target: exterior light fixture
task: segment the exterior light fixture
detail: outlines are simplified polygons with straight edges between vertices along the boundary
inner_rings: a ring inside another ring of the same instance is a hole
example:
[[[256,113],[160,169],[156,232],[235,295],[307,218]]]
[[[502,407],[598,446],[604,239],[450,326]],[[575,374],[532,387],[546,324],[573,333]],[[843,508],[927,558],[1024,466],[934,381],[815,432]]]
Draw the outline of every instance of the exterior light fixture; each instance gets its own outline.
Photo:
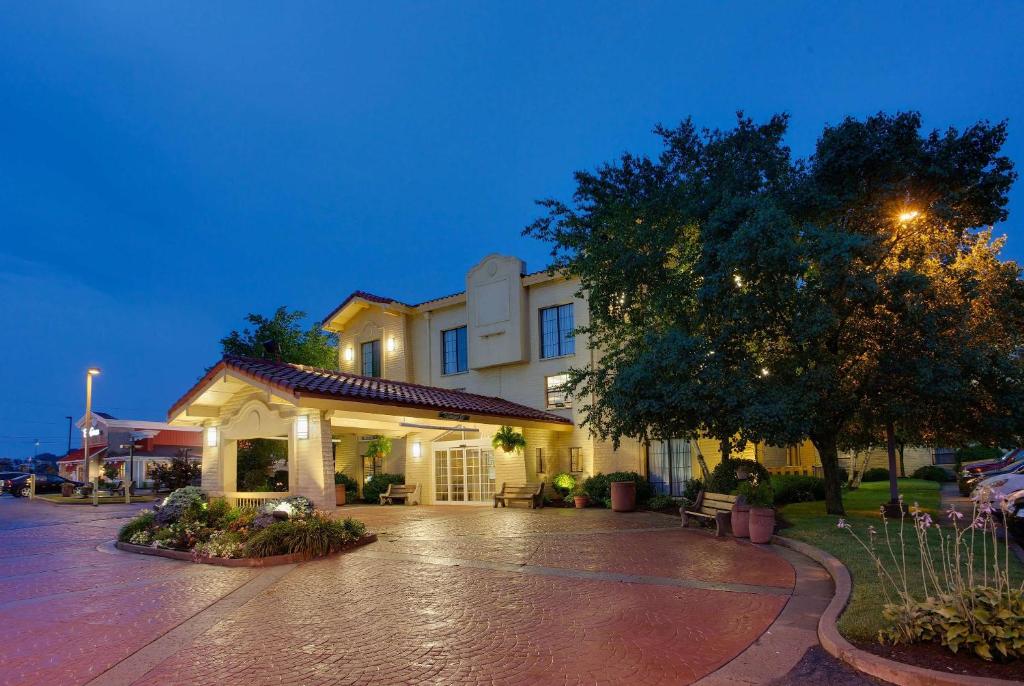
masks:
[[[344,358],[346,362],[352,362],[354,359],[354,350],[352,346],[347,346],[344,351]]]
[[[219,435],[218,428],[215,426],[211,426],[206,429],[206,447],[215,447],[218,445]]]
[[[394,336],[390,336],[387,340],[387,352],[394,352],[396,348],[396,340]]]
[[[761,375],[762,377],[766,377],[768,376],[770,372],[767,368],[762,368],[761,371]]]
[[[412,443],[411,456],[415,459],[420,459],[422,455],[422,443],[417,441]]]
[[[92,367],[87,370],[88,375],[93,376],[99,375],[101,372],[100,368]]]
[[[309,419],[308,415],[300,415],[296,417],[296,438],[302,440],[309,439]]]
[[[900,222],[904,223],[909,222],[917,218],[920,214],[920,212],[916,210],[909,210],[903,212],[899,214],[898,218]]]
[[[738,274],[734,274],[733,278],[734,282],[737,287],[743,287],[743,281],[742,277]]]

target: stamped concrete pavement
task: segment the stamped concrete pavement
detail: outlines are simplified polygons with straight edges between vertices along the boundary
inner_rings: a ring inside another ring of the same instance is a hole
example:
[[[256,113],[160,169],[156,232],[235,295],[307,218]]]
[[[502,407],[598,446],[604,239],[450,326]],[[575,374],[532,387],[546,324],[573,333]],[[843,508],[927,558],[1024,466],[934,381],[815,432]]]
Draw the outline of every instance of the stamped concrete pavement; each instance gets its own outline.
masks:
[[[0,676],[1,683],[192,684],[233,683],[261,684],[478,683],[583,684],[614,683],[685,684],[700,680],[740,655],[770,628],[794,593],[794,567],[770,549],[680,529],[676,519],[653,513],[616,514],[603,510],[448,507],[344,507],[337,514],[361,519],[379,535],[379,542],[348,554],[276,570],[229,569],[99,551],[130,512],[4,500],[0,510],[0,658],[18,667]]]

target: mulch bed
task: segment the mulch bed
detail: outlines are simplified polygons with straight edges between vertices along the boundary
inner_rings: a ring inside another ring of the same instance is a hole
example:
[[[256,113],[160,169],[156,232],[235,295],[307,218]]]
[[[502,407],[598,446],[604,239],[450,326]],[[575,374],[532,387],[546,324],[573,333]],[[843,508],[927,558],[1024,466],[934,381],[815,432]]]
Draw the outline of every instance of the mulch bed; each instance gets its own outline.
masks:
[[[1018,661],[1003,663],[985,661],[972,653],[961,651],[956,655],[941,645],[930,643],[897,646],[883,645],[873,642],[852,642],[859,648],[885,658],[904,663],[953,674],[977,676],[1018,681],[1024,679],[1024,662]]]

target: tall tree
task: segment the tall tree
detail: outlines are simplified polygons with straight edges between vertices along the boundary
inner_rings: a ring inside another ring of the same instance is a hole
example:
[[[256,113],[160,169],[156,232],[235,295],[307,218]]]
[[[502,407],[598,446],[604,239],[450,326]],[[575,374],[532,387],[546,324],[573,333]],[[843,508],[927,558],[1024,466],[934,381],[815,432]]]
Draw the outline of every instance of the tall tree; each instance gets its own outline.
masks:
[[[323,331],[319,324],[314,324],[305,330],[302,325],[307,315],[299,310],[290,311],[282,305],[270,318],[254,313],[247,315],[246,320],[251,326],[240,331],[234,330],[221,340],[223,354],[269,359],[330,369],[337,369],[337,353],[335,337]]]

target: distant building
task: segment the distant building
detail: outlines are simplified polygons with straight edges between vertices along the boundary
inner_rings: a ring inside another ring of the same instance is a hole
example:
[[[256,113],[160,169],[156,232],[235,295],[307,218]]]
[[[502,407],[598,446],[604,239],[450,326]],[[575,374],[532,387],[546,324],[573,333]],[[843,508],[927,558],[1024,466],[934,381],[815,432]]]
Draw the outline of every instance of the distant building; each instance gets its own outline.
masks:
[[[145,487],[152,478],[153,469],[160,464],[168,464],[175,456],[184,456],[197,463],[202,460],[201,445],[202,434],[200,429],[172,426],[166,423],[143,420],[119,419],[103,412],[93,412],[90,430],[90,454],[93,459],[99,456],[104,467],[116,469],[115,478],[123,479],[130,477],[137,487]],[[84,481],[83,464],[83,449],[79,448],[71,451],[57,461],[59,474],[73,480]],[[84,415],[76,424],[85,433],[85,420]]]

